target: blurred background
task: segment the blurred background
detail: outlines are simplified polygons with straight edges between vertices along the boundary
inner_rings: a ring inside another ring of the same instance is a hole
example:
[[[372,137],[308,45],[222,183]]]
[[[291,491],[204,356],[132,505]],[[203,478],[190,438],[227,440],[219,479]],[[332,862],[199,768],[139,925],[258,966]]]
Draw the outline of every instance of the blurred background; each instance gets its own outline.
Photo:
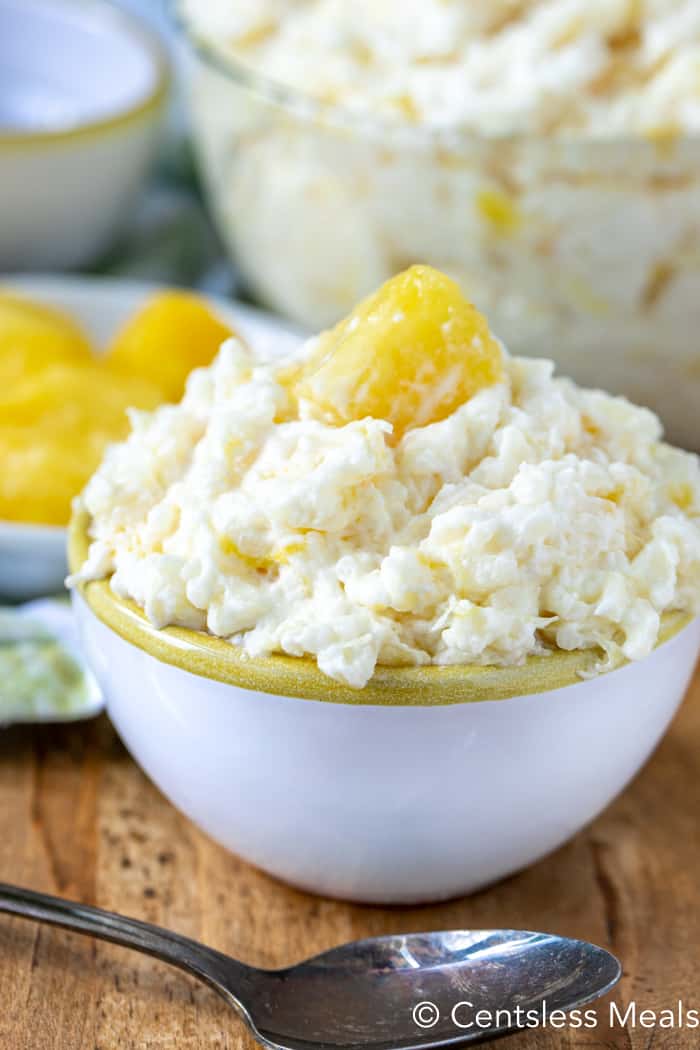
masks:
[[[657,412],[672,443],[700,449],[700,5],[694,0],[572,5],[568,0],[441,4],[428,0],[406,20],[399,0],[376,5],[242,3],[226,0],[0,0],[0,598],[15,601],[60,588],[69,506],[111,441],[124,436],[127,405],[145,408],[180,395],[188,370],[211,360],[224,336],[244,321],[273,343],[330,325],[391,275],[415,262],[428,262],[456,278],[512,352],[553,358],[559,371],[583,384],[623,394]]]
[[[111,441],[126,435],[126,405],[147,408],[180,396],[189,369],[209,362],[232,328],[221,316],[240,284],[209,215],[196,171],[184,103],[188,56],[162,0],[0,0],[0,679],[0,723],[68,720],[92,716],[102,708],[101,692],[83,664],[74,624],[64,593],[66,528],[71,503]],[[250,322],[252,337],[264,338],[266,329],[238,310],[235,323]],[[203,296],[219,296],[215,311]],[[160,286],[183,290],[160,294]]]
[[[690,0],[592,5],[540,3],[452,4],[443,23],[431,22],[429,3],[420,18],[406,20],[392,52],[391,23],[401,5],[359,5],[354,20],[337,5],[306,5],[307,11],[336,12],[337,25],[304,26],[303,6],[296,35],[271,30],[273,5],[164,0],[0,0],[0,88],[0,271],[69,271],[158,281],[246,299],[311,331],[331,324],[390,275],[414,262],[430,262],[457,278],[512,352],[552,357],[576,381],[626,395],[660,414],[670,440],[689,448],[700,448],[696,406],[700,398],[700,362],[695,335],[700,325],[700,96],[700,8]],[[486,41],[479,93],[460,70],[449,39],[465,32]],[[417,92],[405,92],[401,67],[392,74],[398,86],[389,106],[371,96],[373,68],[405,60]],[[86,129],[118,111],[126,117],[98,140]],[[104,14],[119,8],[143,24],[119,25]],[[461,123],[440,113],[462,92]],[[170,67],[169,84],[160,58],[143,29],[160,41]],[[445,95],[440,77],[452,61],[456,79]],[[63,110],[54,89],[60,83],[65,95]]]
[[[193,61],[189,48],[175,22],[175,4],[168,0],[106,0],[140,19],[156,33],[162,42],[171,68],[169,97],[161,129],[161,138],[152,173],[143,188],[136,213],[105,257],[91,268],[96,271],[194,287],[215,294],[236,295],[242,292],[235,270],[209,216],[201,182],[199,178],[189,126],[187,108],[187,89]]]

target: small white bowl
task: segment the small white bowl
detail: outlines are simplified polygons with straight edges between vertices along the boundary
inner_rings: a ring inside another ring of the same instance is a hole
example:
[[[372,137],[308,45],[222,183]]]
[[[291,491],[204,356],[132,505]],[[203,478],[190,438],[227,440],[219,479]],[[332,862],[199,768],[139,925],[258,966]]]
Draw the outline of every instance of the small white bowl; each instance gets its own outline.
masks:
[[[593,653],[562,653],[532,659],[523,668],[381,668],[364,690],[354,691],[324,677],[311,661],[279,656],[247,661],[234,646],[201,633],[172,628],[155,631],[134,604],[114,597],[106,582],[89,583],[74,600],[85,654],[104,692],[109,716],[134,757],[170,800],[215,839],[258,867],[311,892],[368,902],[407,903],[448,898],[476,890],[527,865],[559,846],[599,813],[636,773],[665,731],[686,689],[700,646],[700,619],[665,618],[663,643],[646,659],[584,681],[578,675],[598,658]],[[77,569],[86,552],[85,522],[77,522],[72,535],[71,566]]]
[[[157,126],[168,91],[168,67],[157,37],[136,20],[103,0],[0,0],[0,269],[72,268],[89,262],[106,249],[144,181],[158,144]]]
[[[107,343],[128,317],[143,305],[145,300],[159,290],[158,285],[112,278],[14,275],[0,278],[0,287],[67,311],[83,326],[98,347]],[[0,600],[20,601],[61,591],[66,572],[66,528],[0,521]],[[288,326],[261,312],[242,304],[214,297],[206,297],[220,316],[231,323],[254,347],[261,358],[287,353],[298,344],[301,336]]]

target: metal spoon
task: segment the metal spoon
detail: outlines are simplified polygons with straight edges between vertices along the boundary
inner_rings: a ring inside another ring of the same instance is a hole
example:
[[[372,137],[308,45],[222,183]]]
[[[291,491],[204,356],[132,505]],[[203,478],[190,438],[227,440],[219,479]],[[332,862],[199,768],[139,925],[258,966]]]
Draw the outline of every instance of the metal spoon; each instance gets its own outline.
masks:
[[[508,930],[469,931],[463,930],[373,938],[340,946],[289,968],[274,971],[254,968],[173,932],[103,910],[0,883],[0,910],[90,935],[147,953],[182,969],[212,987],[238,1012],[258,1041],[275,1050],[353,1050],[422,1050],[460,1043],[477,1043],[507,1034],[528,1023],[527,1011],[534,1010],[539,1023],[554,1011],[577,1009],[613,988],[622,973],[618,961],[606,951],[588,943],[540,933]]]

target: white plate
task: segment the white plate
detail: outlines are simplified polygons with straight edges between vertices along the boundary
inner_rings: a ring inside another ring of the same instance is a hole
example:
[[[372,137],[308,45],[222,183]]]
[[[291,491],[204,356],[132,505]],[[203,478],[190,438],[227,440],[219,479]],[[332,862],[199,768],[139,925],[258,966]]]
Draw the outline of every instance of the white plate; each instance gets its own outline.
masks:
[[[104,346],[116,330],[159,286],[147,283],[97,277],[18,276],[0,278],[0,287],[5,287],[68,311],[80,321],[98,346]],[[67,571],[65,557],[66,532],[65,528],[0,522],[0,600],[17,601],[60,591]],[[219,314],[234,325],[263,358],[283,355],[299,344],[301,334],[273,317],[237,302],[207,297]]]

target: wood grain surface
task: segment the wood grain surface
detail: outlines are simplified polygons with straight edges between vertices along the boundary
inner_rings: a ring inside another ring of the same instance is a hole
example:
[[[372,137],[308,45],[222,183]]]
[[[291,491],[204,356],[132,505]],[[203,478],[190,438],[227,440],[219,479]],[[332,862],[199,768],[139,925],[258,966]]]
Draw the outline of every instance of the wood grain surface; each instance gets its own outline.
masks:
[[[687,1007],[700,1008],[700,672],[666,740],[630,788],[588,829],[546,860],[478,895],[435,907],[384,909],[349,905],[303,895],[250,868],[211,842],[167,803],[128,757],[105,719],[73,726],[7,730],[0,735],[0,879],[72,897],[172,927],[252,963],[267,966],[284,965],[346,940],[382,933],[440,928],[507,926],[547,930],[591,940],[611,948],[623,961],[625,974],[614,998],[622,1011],[633,999],[640,1009],[668,1010],[682,999]],[[231,1050],[255,1046],[237,1018],[213,993],[164,965],[119,948],[0,915],[0,1050]],[[568,1050],[614,1048],[631,1050],[688,1050],[700,1046],[700,1030],[608,1026],[608,1002],[600,1004],[596,1030],[522,1032],[502,1044],[520,1050]]]

